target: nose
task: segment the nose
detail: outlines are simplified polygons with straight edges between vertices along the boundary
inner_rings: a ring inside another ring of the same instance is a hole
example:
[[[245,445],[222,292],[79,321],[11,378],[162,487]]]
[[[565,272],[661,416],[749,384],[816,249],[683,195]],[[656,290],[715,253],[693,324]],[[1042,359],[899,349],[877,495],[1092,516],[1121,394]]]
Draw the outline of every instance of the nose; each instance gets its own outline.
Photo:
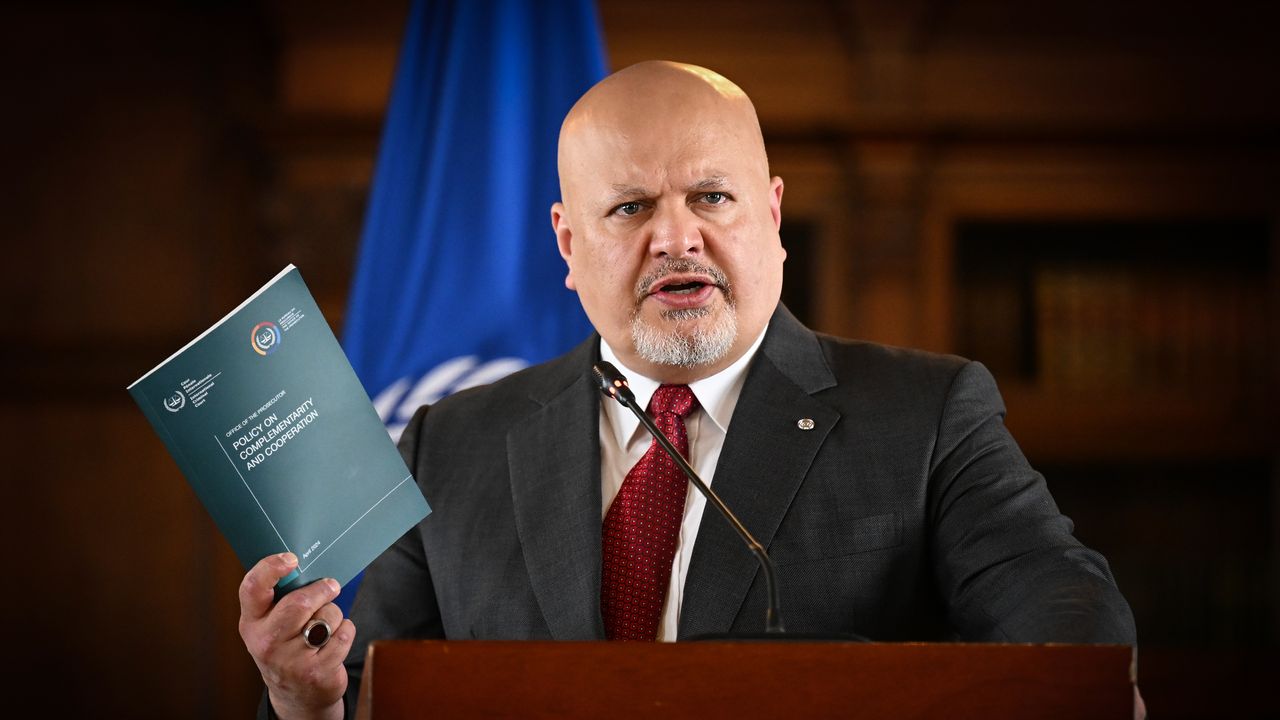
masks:
[[[651,223],[650,254],[655,257],[681,257],[702,252],[703,242],[701,223],[696,214],[685,203],[673,204],[666,206],[659,205]]]

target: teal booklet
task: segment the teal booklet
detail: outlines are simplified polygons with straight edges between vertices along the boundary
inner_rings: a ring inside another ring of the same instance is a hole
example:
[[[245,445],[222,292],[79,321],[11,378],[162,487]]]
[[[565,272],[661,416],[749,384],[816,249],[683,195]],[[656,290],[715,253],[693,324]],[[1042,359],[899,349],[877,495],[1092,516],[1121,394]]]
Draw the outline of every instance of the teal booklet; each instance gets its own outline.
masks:
[[[279,582],[278,592],[287,592],[327,576],[344,585],[384,550],[431,511],[295,266],[289,266],[223,319],[127,388],[246,568],[270,554],[291,550],[299,559],[298,570]]]

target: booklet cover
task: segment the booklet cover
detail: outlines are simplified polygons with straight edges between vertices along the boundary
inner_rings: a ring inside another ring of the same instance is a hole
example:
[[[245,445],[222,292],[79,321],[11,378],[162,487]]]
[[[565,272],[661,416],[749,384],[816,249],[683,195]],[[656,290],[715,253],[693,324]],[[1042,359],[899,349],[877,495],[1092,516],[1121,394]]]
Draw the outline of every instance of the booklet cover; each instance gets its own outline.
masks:
[[[295,266],[289,266],[223,319],[127,388],[247,569],[269,554],[291,550],[299,559],[298,569],[278,584],[282,594],[327,576],[344,585],[384,550],[431,511]]]

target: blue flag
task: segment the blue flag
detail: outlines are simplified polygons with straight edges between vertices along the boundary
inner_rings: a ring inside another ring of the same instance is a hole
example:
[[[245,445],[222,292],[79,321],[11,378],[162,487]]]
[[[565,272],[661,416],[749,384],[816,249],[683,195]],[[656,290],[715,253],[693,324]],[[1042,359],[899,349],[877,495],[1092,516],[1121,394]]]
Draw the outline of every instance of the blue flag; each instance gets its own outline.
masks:
[[[390,432],[397,437],[417,407],[464,388],[493,381],[523,367],[559,355],[586,337],[592,330],[574,294],[563,286],[566,269],[557,251],[548,208],[559,198],[555,150],[561,120],[578,97],[607,73],[604,50],[593,0],[414,0],[402,44],[368,203],[343,338],[344,349]],[[351,586],[340,603],[346,611],[355,587]]]

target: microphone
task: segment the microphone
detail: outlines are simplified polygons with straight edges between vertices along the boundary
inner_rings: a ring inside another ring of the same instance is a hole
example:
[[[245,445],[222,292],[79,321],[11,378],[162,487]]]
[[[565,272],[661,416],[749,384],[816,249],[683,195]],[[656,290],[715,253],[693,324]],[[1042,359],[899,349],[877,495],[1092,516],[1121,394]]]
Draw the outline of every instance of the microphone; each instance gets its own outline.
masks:
[[[781,634],[785,632],[779,611],[779,600],[775,577],[775,569],[763,546],[757,541],[721,499],[697,474],[687,461],[676,449],[643,409],[639,407],[625,377],[610,362],[602,361],[593,366],[592,372],[602,393],[616,400],[631,411],[699,491],[719,512],[734,529],[758,560],[764,576],[768,599],[765,622],[765,632],[771,634]]]

